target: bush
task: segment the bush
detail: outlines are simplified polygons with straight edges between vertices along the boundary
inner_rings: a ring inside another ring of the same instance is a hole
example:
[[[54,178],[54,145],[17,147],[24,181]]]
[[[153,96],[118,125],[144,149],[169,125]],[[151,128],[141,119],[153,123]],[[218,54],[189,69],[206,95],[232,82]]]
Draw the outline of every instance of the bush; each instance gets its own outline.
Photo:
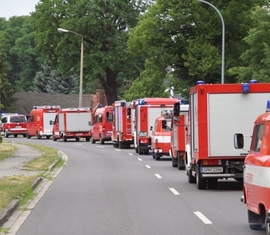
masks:
[[[0,143],[2,143],[2,136],[0,134]]]

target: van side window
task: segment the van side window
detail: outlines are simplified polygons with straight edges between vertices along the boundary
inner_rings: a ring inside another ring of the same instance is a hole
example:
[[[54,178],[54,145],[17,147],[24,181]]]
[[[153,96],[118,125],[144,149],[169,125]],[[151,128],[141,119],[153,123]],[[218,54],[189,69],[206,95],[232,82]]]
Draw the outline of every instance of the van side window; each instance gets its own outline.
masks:
[[[263,132],[264,128],[264,124],[259,124],[254,127],[253,136],[255,137],[253,142],[252,143],[251,150],[256,152],[260,152],[260,150],[262,139]]]

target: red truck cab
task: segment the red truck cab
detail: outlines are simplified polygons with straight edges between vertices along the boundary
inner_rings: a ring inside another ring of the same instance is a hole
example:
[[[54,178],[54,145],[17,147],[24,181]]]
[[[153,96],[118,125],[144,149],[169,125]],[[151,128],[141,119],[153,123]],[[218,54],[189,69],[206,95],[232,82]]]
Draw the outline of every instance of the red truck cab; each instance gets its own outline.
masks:
[[[152,130],[151,141],[151,145],[152,155],[154,159],[159,160],[163,156],[169,156],[171,137],[171,126],[172,110],[165,110],[161,112],[161,116],[156,119],[155,122],[154,127],[150,127],[150,130]]]
[[[111,141],[112,130],[113,116],[113,107],[111,106],[107,106],[99,108],[95,111],[92,126],[92,136],[91,141],[93,144],[97,141],[101,141],[99,142],[104,145],[105,141]]]
[[[267,112],[264,113],[258,116],[255,121],[253,130],[252,139],[248,155],[246,156],[244,164],[244,177],[243,194],[241,201],[246,204],[247,209],[248,213],[248,219],[249,225],[252,230],[260,230],[265,224],[266,230],[266,234],[269,235],[270,233],[270,226],[269,228],[270,220],[270,171],[270,99],[267,102]],[[239,149],[243,149],[245,143],[244,138],[245,137],[242,133],[238,133],[234,135],[234,140],[235,148]]]

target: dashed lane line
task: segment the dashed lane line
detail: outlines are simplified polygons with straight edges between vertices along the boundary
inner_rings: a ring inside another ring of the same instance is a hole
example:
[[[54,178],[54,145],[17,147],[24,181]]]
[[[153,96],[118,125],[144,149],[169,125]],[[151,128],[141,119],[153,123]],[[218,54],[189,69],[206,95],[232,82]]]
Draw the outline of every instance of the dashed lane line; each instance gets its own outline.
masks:
[[[193,213],[199,218],[206,224],[212,224],[212,222],[205,217],[201,212],[198,211]]]
[[[132,156],[134,154],[131,153],[127,153]]]
[[[155,174],[156,177],[160,179],[162,178],[159,174]]]
[[[169,188],[170,191],[175,195],[180,195],[180,193],[176,190],[173,188]]]
[[[146,166],[146,168],[150,169],[152,167],[148,165],[144,165]]]
[[[136,158],[140,161],[142,161],[142,159],[140,158]]]

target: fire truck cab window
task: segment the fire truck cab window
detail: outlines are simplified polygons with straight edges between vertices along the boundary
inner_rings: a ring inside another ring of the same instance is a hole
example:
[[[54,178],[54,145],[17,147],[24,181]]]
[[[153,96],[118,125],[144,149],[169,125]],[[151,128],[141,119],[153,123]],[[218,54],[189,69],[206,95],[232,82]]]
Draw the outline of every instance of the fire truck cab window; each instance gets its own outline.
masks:
[[[98,116],[98,121],[97,122],[101,123],[102,122],[102,118],[103,116],[104,115],[100,114]]]
[[[169,121],[163,120],[162,123],[162,129],[167,132],[168,131],[170,131],[171,121]]]
[[[7,123],[7,117],[3,117],[5,118],[2,118],[2,123]]]
[[[261,142],[262,142],[262,138],[264,127],[264,125],[262,124],[255,126],[254,131],[255,140],[252,147],[252,150],[256,152],[260,152]]]

